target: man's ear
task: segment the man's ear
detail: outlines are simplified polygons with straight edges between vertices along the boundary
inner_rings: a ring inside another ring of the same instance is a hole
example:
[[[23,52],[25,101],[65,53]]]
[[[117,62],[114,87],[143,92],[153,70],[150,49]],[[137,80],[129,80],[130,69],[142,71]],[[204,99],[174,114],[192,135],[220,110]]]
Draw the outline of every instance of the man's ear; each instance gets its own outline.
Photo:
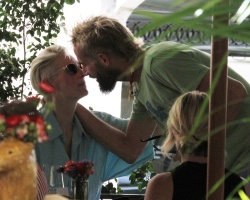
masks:
[[[98,55],[98,61],[103,65],[107,67],[110,65],[110,59],[109,58],[106,54],[100,53]]]

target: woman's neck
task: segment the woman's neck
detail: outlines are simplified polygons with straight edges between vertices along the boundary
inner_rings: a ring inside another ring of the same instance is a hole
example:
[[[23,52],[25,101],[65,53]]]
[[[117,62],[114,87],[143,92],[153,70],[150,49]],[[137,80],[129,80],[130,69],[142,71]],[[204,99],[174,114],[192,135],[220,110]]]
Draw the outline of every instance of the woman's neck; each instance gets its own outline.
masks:
[[[54,102],[54,113],[56,117],[58,123],[63,133],[64,139],[64,145],[65,149],[70,159],[71,157],[71,149],[73,134],[74,121],[74,117],[76,105],[76,103],[72,103],[65,101],[62,100]]]
[[[207,163],[207,157],[200,156],[196,156],[192,154],[184,154],[186,155],[181,155],[181,161],[182,163],[188,161],[202,163]]]
[[[74,104],[66,103],[65,101],[61,100],[63,103],[59,102],[61,103],[55,102],[54,105],[54,111],[56,118],[58,122],[61,127],[62,128],[67,130],[73,128],[69,125],[72,125],[73,123],[74,116],[75,112],[76,104]]]

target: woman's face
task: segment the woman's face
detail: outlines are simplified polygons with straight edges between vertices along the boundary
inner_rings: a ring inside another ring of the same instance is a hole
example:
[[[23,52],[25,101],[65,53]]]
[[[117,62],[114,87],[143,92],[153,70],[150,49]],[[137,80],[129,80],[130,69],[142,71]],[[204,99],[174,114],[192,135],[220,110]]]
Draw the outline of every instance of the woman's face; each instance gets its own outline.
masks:
[[[86,73],[84,69],[80,69],[77,60],[72,57],[62,57],[62,58],[61,60],[60,58],[58,63],[61,67],[63,69],[57,72],[55,71],[59,70],[58,68],[54,71],[57,73],[51,77],[50,80],[55,90],[55,94],[54,92],[55,97],[61,98],[63,100],[72,100],[70,99],[77,101],[81,98],[87,95],[88,93],[85,82],[84,78]],[[77,73],[75,74],[72,73],[65,67],[70,64],[74,64],[77,68]]]

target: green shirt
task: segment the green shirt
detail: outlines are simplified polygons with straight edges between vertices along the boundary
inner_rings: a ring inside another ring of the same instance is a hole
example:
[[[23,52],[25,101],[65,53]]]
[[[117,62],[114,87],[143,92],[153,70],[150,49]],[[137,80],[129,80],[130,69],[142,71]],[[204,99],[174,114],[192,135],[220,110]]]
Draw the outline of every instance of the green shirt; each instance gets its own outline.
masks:
[[[170,108],[177,97],[186,92],[196,89],[204,75],[209,71],[209,64],[210,60],[209,55],[198,50],[192,49],[184,45],[171,42],[163,42],[153,46],[146,51],[145,56],[142,73],[141,74],[140,83],[135,83],[134,91],[135,95],[133,106],[133,110],[131,118],[136,119],[142,119],[151,116],[155,118],[162,128],[164,128]]]
[[[196,89],[204,76],[210,71],[210,55],[197,49],[192,48],[183,44],[172,42],[162,42],[152,46],[146,50],[140,81],[139,83],[134,83],[134,99],[131,119],[141,120],[146,118],[153,117],[163,129],[166,129],[166,122],[169,110],[177,97],[186,92],[191,91]],[[250,123],[238,123],[237,125],[227,128],[227,140],[226,149],[227,153],[226,162],[226,167],[230,169],[238,164],[242,164],[247,158],[249,164],[250,158]],[[250,105],[248,100],[246,98],[246,102],[242,106],[236,120],[244,118],[250,117]],[[245,80],[230,68],[228,68],[228,74],[229,76],[238,80],[243,83],[248,91],[248,97],[250,93],[250,86]],[[244,163],[241,169],[246,167],[246,163]]]

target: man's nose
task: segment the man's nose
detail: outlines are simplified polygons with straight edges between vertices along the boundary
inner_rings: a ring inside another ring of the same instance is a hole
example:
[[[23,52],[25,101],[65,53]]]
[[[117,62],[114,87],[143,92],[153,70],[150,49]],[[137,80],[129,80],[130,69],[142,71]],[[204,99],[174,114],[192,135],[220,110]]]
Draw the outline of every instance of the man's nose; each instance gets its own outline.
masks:
[[[82,69],[80,70],[83,75],[86,76],[88,75],[87,68],[86,67],[82,67],[84,68],[80,68]]]

